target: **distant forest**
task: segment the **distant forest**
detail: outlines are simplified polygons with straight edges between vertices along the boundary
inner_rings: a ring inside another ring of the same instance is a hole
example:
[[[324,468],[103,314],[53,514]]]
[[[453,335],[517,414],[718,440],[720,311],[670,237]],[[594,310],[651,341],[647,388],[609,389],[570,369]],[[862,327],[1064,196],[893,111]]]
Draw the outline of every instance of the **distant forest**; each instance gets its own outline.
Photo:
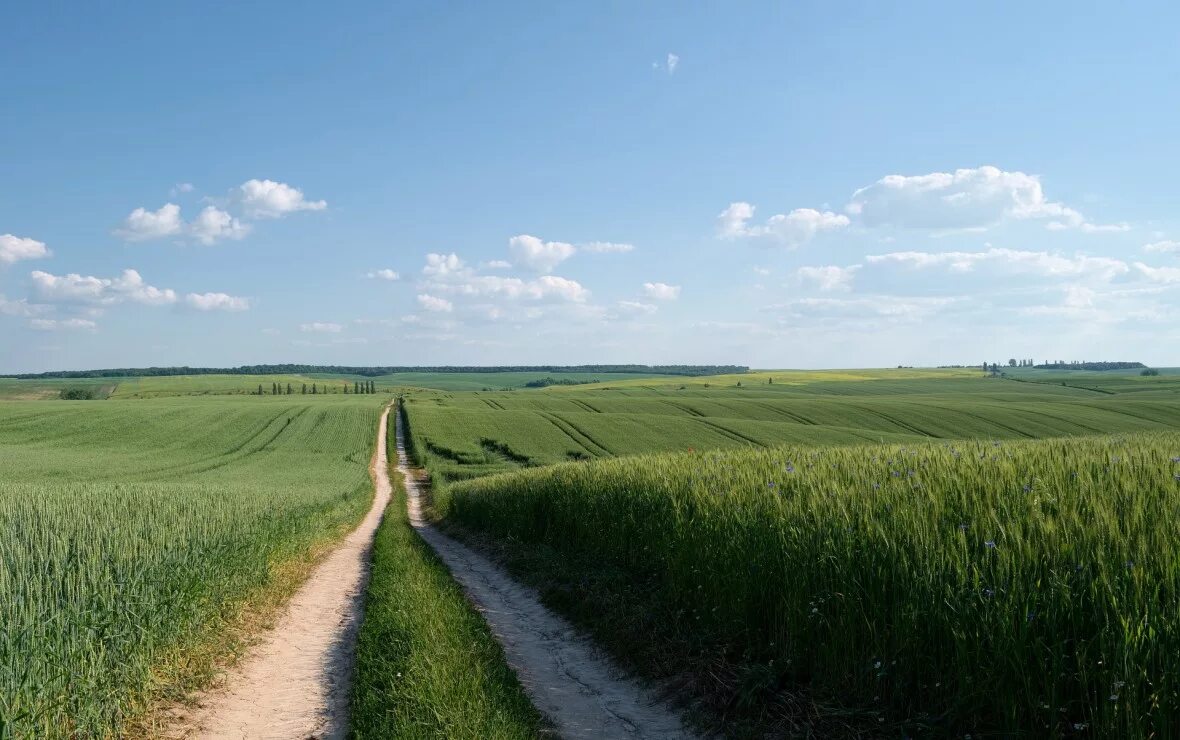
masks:
[[[1070,362],[1060,361],[1053,363],[1046,363],[1035,365],[1035,369],[1082,370],[1097,371],[1143,369],[1147,366],[1140,362]]]
[[[147,377],[193,375],[259,375],[320,373],[357,375],[371,377],[400,373],[500,373],[506,372],[587,373],[640,373],[691,376],[744,373],[750,371],[747,366],[725,365],[720,366],[704,365],[600,365],[554,366],[382,366],[366,367],[290,364],[256,365],[226,368],[164,367],[106,369],[0,375],[0,377],[22,379]]]

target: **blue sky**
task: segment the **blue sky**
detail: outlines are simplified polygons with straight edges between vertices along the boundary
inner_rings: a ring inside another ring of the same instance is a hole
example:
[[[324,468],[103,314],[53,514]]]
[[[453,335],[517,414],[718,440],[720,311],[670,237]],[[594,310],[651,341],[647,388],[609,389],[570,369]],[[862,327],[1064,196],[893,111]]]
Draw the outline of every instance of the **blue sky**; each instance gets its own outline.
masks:
[[[738,363],[761,367],[861,367],[1036,359],[1114,359],[1180,365],[1180,220],[1171,170],[1180,159],[1179,9],[1164,3],[1119,7],[1085,3],[726,3],[170,4],[126,3],[97,7],[8,4],[0,12],[0,281],[0,372],[148,365],[310,362],[341,364]]]

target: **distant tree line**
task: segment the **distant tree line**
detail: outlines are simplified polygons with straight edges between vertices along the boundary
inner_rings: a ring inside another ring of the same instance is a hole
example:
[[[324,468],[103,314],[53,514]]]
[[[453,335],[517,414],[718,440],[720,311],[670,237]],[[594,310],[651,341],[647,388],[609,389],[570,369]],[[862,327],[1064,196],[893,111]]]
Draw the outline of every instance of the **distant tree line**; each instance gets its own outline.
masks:
[[[373,377],[397,373],[501,373],[505,372],[590,373],[641,373],[692,376],[749,373],[749,366],[727,365],[589,365],[567,366],[349,366],[280,364],[276,365],[254,365],[231,368],[170,367],[126,368],[0,375],[4,378],[28,379],[148,377],[191,375],[264,375],[321,373],[326,374],[343,374]]]
[[[1114,362],[1108,361],[1100,362],[1072,361],[1068,362],[1060,360],[1053,362],[1048,362],[1034,366],[1038,369],[1089,370],[1097,371],[1141,369],[1147,367],[1142,362]]]
[[[1102,362],[1072,361],[1048,361],[1037,365],[1033,359],[1021,359],[1009,358],[1006,366],[1011,368],[1024,367],[1046,370],[1088,370],[1095,371],[1118,370],[1129,370],[1147,368],[1142,362],[1120,362],[1106,361]],[[993,362],[983,362],[982,367],[983,371],[992,374],[1000,374],[1001,364]],[[945,365],[940,367],[960,368],[965,366],[957,365]]]
[[[312,383],[310,387],[306,383],[302,384],[300,393],[304,395],[309,394],[315,395],[339,392],[346,394],[373,394],[377,392],[375,382],[371,380],[365,381],[355,381],[351,385],[347,382],[342,383],[342,390],[336,391],[328,383],[324,383],[321,390],[320,384]],[[285,386],[281,383],[272,382],[270,395],[290,395],[294,393],[293,386],[289,382]],[[264,385],[260,383],[254,395],[266,395]]]

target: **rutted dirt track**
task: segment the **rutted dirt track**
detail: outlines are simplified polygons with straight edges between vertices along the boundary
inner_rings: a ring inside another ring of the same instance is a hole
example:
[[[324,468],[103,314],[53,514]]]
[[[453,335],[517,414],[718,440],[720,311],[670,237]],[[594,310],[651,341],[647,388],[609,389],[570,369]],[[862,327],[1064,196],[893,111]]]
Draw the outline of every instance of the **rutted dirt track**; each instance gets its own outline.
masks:
[[[502,569],[473,550],[443,534],[424,520],[421,511],[421,473],[409,468],[405,451],[403,427],[398,417],[397,430],[398,469],[405,475],[411,523],[422,538],[435,550],[489,624],[534,706],[547,716],[563,738],[691,738],[675,714],[626,677],[566,622],[541,605],[535,593],[512,580]],[[386,470],[384,444],[378,451],[379,477]]]
[[[391,494],[386,447],[388,409],[382,414],[373,466],[377,494],[363,522],[319,565],[292,599],[276,625],[242,664],[231,672],[224,687],[205,696],[193,712],[172,729],[171,735],[204,738],[318,740],[345,738],[348,730],[348,697],[373,538]],[[405,475],[410,521],[420,536],[435,550],[489,624],[531,700],[563,738],[640,738],[663,739],[691,737],[675,714],[622,674],[569,624],[546,609],[532,591],[515,582],[494,563],[431,526],[421,517],[421,473],[408,467],[400,418],[397,425],[398,468]]]
[[[377,452],[374,457],[376,492],[373,503],[360,525],[314,570],[311,576],[290,601],[277,624],[239,668],[232,672],[224,688],[205,697],[198,708],[177,731],[189,737],[237,739],[273,738],[277,739],[338,738],[346,737],[348,698],[358,629],[362,615],[364,590],[368,577],[372,541],[392,492],[385,464],[385,431],[389,410],[382,413]]]

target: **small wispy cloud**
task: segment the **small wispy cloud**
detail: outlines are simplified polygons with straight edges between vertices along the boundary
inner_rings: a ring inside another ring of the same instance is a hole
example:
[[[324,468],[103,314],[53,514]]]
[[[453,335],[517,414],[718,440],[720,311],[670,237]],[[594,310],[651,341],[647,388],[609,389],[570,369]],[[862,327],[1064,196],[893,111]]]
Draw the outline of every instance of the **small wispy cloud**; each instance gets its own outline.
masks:
[[[669,51],[664,62],[656,61],[651,63],[653,70],[662,71],[666,71],[668,75],[674,75],[680,63],[680,56]]]
[[[389,281],[396,281],[400,279],[400,274],[392,269],[385,268],[368,272],[367,277],[371,279],[377,279]]]
[[[321,322],[318,321],[314,322],[304,323],[299,326],[300,332],[311,333],[339,333],[344,329],[341,324],[330,322]]]

